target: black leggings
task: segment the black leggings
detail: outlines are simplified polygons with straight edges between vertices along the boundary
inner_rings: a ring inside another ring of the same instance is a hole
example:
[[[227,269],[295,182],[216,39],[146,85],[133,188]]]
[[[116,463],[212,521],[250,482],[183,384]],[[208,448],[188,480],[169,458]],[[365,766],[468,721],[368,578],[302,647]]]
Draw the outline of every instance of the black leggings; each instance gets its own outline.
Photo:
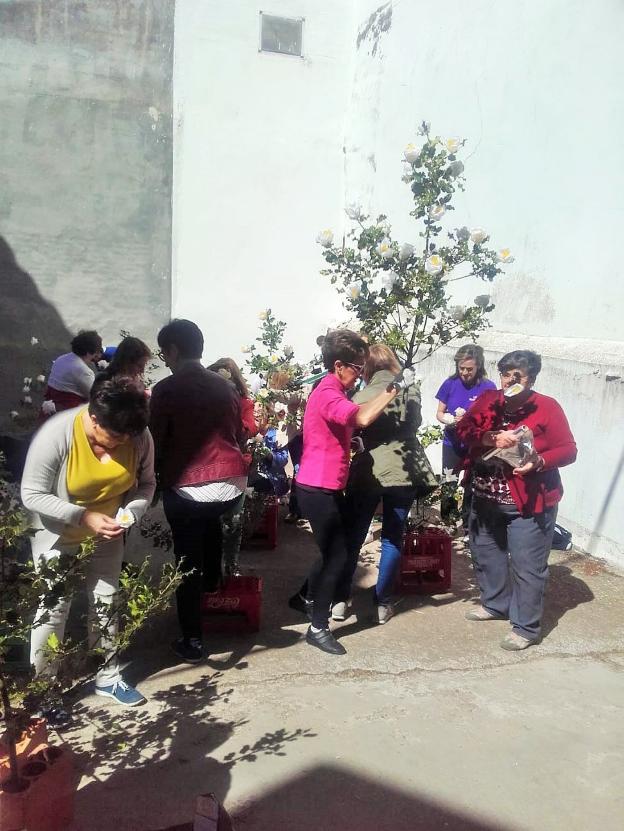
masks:
[[[321,553],[321,559],[312,570],[307,580],[307,597],[314,602],[312,626],[322,629],[327,628],[330,609],[337,583],[345,567],[347,559],[347,549],[345,527],[345,500],[343,491],[331,491],[298,484],[297,494],[302,514],[310,523],[315,541]]]

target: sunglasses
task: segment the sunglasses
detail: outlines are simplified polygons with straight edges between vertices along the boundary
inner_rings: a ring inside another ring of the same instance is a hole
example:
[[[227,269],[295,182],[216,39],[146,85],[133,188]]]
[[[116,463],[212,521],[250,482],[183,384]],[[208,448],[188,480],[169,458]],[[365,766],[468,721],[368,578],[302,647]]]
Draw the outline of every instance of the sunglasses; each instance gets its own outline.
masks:
[[[344,362],[344,366],[345,365],[352,368],[358,375],[361,375],[363,371],[364,367],[364,365],[360,365],[348,362]]]

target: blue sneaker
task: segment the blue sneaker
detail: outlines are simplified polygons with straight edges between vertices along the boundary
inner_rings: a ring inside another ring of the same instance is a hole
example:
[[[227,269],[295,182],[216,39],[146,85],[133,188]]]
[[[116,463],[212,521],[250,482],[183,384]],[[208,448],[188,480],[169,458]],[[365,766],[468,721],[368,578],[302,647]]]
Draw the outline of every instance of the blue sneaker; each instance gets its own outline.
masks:
[[[146,702],[145,697],[137,690],[129,685],[121,679],[108,686],[95,686],[95,694],[99,696],[111,698],[117,703],[124,706],[136,706]]]

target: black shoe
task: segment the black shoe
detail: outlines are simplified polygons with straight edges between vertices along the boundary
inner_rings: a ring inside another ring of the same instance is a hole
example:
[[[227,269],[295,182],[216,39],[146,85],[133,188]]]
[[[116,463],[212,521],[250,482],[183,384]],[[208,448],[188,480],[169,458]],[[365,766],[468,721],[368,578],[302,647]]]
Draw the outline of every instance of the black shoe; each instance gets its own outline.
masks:
[[[309,620],[311,620],[313,609],[313,601],[308,600],[298,593],[289,598],[288,603],[289,607],[307,616]]]
[[[187,663],[195,664],[200,662],[203,658],[203,650],[201,640],[194,638],[187,639],[181,638],[172,643],[171,646],[175,654]]]
[[[55,702],[47,705],[41,708],[40,713],[41,717],[46,720],[48,727],[55,729],[61,729],[70,725],[72,721],[71,714],[64,707],[60,701],[59,702]]]
[[[311,627],[309,627],[306,634],[306,639],[307,643],[316,647],[329,654],[342,655],[346,654],[346,650],[335,638],[329,629],[324,629],[319,632],[313,632]]]

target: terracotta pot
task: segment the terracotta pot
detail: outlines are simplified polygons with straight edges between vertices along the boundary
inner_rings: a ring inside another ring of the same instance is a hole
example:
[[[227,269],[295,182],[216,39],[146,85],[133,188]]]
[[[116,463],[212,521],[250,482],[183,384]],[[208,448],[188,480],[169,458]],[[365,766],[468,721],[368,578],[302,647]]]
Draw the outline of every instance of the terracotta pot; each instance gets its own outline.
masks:
[[[25,827],[24,811],[27,795],[30,790],[30,781],[22,779],[17,789],[13,790],[8,790],[9,786],[0,786],[0,831],[22,831]]]
[[[72,753],[66,747],[48,746],[30,758],[29,765],[45,766],[45,771],[32,782],[25,805],[24,814],[26,828],[30,831],[63,831],[72,821],[74,809],[74,798],[78,783],[74,770]]]
[[[26,761],[27,757],[35,753],[47,744],[47,726],[44,719],[33,719],[24,731],[21,738],[16,745],[16,751],[18,759],[18,765],[20,768]],[[9,758],[8,747],[5,741],[0,741],[0,785],[8,779],[10,774]]]

